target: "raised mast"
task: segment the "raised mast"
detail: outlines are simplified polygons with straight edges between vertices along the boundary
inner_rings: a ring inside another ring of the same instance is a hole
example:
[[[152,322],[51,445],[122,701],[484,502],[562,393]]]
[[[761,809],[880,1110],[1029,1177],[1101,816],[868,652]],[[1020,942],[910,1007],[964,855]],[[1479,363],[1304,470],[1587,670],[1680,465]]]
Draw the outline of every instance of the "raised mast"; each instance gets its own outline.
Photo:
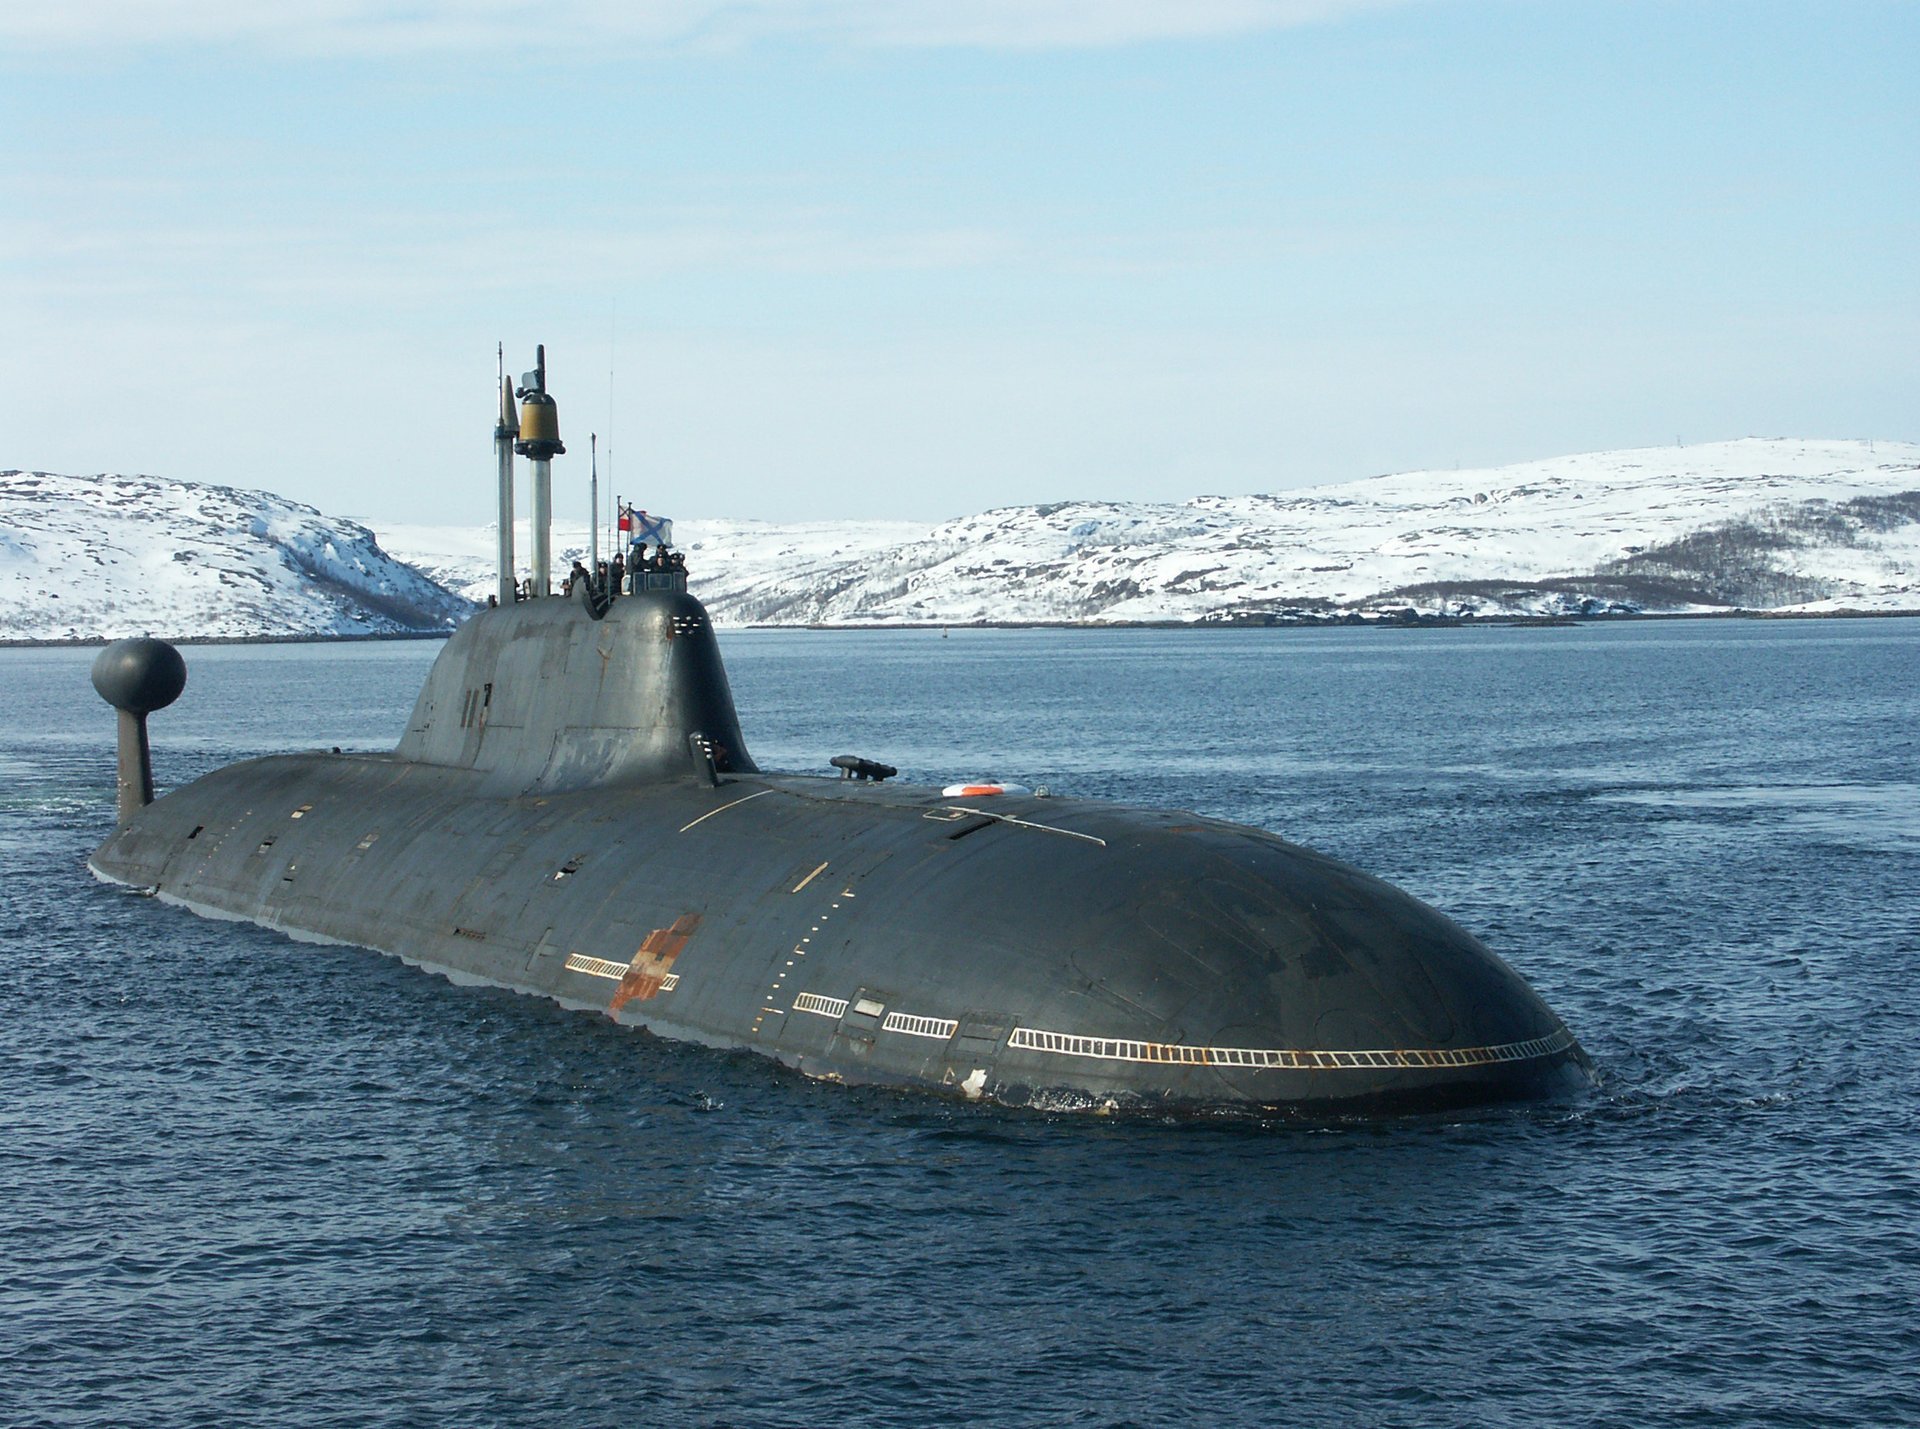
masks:
[[[497,600],[502,607],[510,606],[515,599],[517,582],[514,564],[514,445],[519,428],[511,389],[504,375],[503,347],[497,347],[499,409],[494,435],[498,479]]]
[[[550,459],[566,451],[559,437],[556,402],[547,392],[544,345],[538,345],[535,370],[524,374],[518,394],[521,401],[519,436],[514,449],[532,461],[532,564],[531,583],[534,596],[551,594],[551,548],[552,520]]]

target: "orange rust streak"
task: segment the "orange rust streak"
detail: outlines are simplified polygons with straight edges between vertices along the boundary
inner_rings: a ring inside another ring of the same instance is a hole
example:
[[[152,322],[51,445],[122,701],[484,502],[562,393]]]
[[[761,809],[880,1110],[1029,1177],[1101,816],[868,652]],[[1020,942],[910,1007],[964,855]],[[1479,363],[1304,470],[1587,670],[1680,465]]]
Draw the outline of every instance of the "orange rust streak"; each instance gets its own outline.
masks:
[[[702,915],[688,914],[677,919],[669,928],[653,929],[642,943],[609,1004],[609,1013],[616,1013],[630,1001],[646,1001],[657,995],[666,976],[700,923]]]

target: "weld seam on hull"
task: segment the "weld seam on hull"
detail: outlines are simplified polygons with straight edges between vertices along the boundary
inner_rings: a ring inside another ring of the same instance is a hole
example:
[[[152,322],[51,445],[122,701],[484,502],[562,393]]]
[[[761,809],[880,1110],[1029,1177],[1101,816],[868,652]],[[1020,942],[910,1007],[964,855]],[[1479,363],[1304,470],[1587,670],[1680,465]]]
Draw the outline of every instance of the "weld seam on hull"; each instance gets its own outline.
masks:
[[[680,828],[678,833],[684,833],[704,822],[741,804],[763,797],[776,791],[772,789],[763,789],[757,792],[732,801],[702,814]]]

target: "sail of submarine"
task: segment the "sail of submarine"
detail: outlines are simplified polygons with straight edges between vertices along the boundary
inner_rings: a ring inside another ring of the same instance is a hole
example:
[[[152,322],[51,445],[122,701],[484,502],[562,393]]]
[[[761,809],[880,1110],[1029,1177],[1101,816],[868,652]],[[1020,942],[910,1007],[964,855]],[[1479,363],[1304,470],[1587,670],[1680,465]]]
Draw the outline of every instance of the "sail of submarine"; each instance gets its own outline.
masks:
[[[447,640],[392,753],[286,754],[231,764],[152,801],[144,718],[180,692],[179,657],[160,641],[120,641],[95,661],[95,687],[121,710],[121,823],[89,861],[99,875],[206,913],[389,953],[453,976],[533,993],[671,1038],[760,1053],[811,1076],[1051,1108],[1375,1115],[1564,1094],[1588,1085],[1592,1067],[1572,1033],[1512,969],[1460,927],[1390,884],[1266,832],[1191,814],[1019,793],[961,795],[887,781],[887,766],[841,757],[842,778],[762,773],[746,751],[711,622],[678,569],[642,570],[616,599],[590,583],[550,598],[545,465],[562,448],[542,354],[516,422],[501,384],[501,597]],[[534,570],[523,587],[511,567],[512,446],[536,461]]]

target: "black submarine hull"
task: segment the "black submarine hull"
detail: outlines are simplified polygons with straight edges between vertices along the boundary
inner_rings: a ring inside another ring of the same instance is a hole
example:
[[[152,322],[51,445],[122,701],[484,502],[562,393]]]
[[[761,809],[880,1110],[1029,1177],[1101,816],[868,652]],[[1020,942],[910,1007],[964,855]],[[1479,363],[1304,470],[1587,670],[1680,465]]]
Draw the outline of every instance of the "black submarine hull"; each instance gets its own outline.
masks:
[[[138,811],[91,859],[96,873],[195,908],[313,938],[371,947],[450,974],[544,996],[673,1038],[757,1051],[811,1076],[1060,1109],[1246,1110],[1326,1114],[1412,1111],[1559,1094],[1587,1085],[1590,1065],[1572,1034],[1506,963],[1445,917],[1378,879],[1264,832],[1189,814],[1018,794],[950,799],[935,789],[760,773],[745,755],[703,610],[687,595],[660,592],[618,601],[602,615],[555,600],[479,616],[449,642],[395,755],[279,755],[218,770]],[[576,723],[532,728],[571,667],[593,673],[567,697]]]

